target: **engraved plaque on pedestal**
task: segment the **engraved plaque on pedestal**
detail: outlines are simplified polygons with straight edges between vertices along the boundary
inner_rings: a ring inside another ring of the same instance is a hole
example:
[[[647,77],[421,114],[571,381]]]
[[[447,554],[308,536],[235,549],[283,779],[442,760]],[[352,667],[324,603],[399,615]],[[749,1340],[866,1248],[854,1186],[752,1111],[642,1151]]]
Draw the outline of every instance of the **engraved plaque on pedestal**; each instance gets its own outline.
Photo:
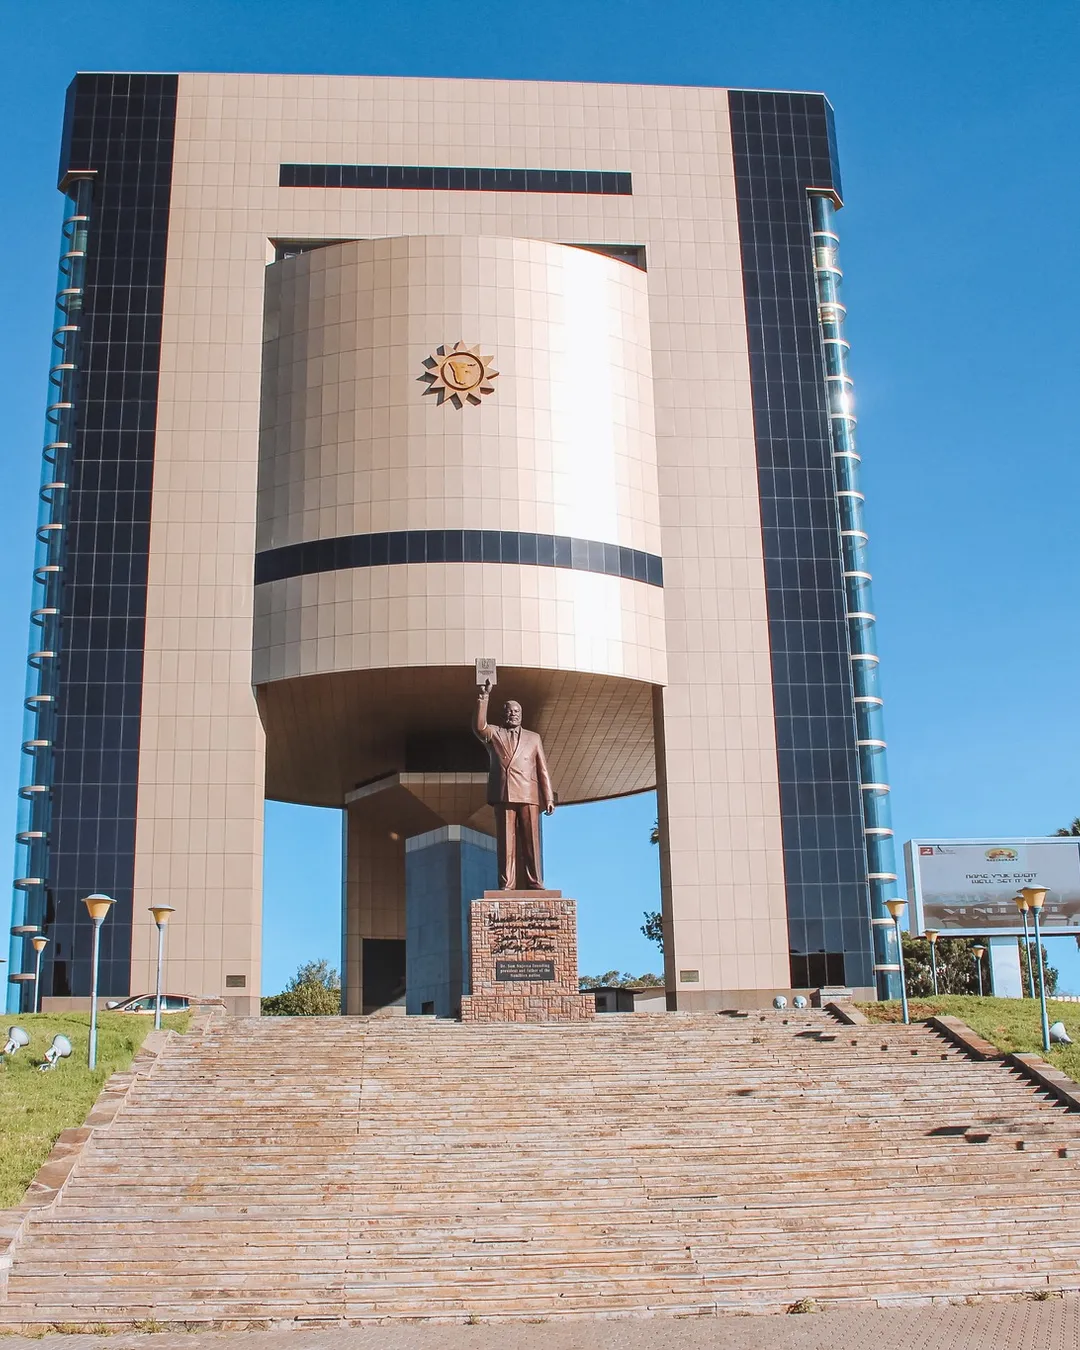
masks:
[[[576,943],[576,901],[563,898],[559,891],[489,891],[470,905],[467,949],[470,957],[468,984],[470,992],[461,999],[463,1022],[500,1021],[579,1021],[595,1016],[595,998],[579,992]]]
[[[553,960],[496,960],[495,973],[495,982],[535,981],[554,982],[556,978]]]

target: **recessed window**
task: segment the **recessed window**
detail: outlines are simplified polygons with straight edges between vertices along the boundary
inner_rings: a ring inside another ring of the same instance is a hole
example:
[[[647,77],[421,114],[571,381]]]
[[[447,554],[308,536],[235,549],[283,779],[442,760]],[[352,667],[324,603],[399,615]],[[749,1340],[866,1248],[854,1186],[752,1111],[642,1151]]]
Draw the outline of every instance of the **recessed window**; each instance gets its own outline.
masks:
[[[512,192],[568,194],[632,195],[631,175],[626,172],[556,169],[467,168],[428,166],[281,164],[279,174],[279,186],[285,188],[308,188]]]
[[[608,244],[574,243],[569,246],[609,257],[642,270],[647,270],[646,263],[646,249],[644,245],[634,244]]]

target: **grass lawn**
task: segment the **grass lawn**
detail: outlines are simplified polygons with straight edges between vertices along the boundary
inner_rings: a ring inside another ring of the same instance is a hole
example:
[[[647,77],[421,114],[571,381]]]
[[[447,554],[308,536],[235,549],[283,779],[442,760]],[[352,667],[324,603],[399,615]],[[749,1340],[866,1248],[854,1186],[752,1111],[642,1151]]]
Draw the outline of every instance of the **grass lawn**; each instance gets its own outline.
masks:
[[[914,998],[909,1001],[911,1021],[924,1020],[935,1015],[951,1015],[959,1018],[980,1035],[1005,1052],[1033,1052],[1043,1055],[1039,1000],[947,995],[936,998]],[[1048,1006],[1048,1022],[1062,1021],[1076,1045],[1053,1047],[1048,1058],[1065,1073],[1080,1083],[1080,1004],[1050,1002]],[[899,1021],[903,1018],[899,1001],[859,1003],[860,1010],[873,1022]]]
[[[32,1042],[0,1066],[0,1208],[16,1206],[62,1130],[81,1125],[110,1073],[127,1068],[153,1024],[152,1016],[110,1013],[98,1014],[98,1067],[92,1072],[87,1068],[89,1012],[77,1013],[10,1014],[0,1022],[1,1047],[10,1025],[19,1025],[29,1033]],[[37,1068],[57,1032],[62,1032],[72,1042],[73,1054],[47,1074]],[[163,1025],[179,1031],[186,1030],[191,1015],[185,1012],[163,1016]]]

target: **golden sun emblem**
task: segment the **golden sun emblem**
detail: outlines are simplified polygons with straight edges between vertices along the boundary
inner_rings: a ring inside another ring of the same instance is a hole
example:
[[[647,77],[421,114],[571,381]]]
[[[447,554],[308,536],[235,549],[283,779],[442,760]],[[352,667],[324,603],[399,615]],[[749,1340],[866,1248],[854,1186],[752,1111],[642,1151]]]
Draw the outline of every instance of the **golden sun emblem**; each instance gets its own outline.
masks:
[[[493,357],[481,355],[479,345],[468,347],[461,340],[448,350],[444,344],[423,362],[428,371],[421,378],[429,384],[428,392],[437,392],[439,405],[448,400],[461,409],[466,403],[479,404],[483,396],[492,393],[494,389],[492,382],[499,372],[492,367]]]

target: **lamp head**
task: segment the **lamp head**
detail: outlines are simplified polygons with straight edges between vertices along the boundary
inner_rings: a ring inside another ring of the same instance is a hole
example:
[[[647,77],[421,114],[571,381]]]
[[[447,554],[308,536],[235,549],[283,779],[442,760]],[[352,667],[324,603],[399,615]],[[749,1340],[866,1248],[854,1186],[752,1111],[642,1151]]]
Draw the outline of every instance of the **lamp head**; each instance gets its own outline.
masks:
[[[40,954],[48,944],[49,939],[41,934],[32,938],[32,945],[34,950]]]
[[[30,1043],[30,1036],[23,1028],[17,1025],[8,1027],[8,1038],[3,1050],[4,1055],[12,1055]]]
[[[96,893],[84,898],[83,902],[86,906],[90,916],[95,925],[99,925],[104,919],[115,902],[112,898],[100,893]]]
[[[49,1048],[45,1053],[45,1060],[39,1067],[41,1071],[46,1072],[55,1068],[60,1059],[71,1057],[72,1051],[72,1046],[68,1038],[62,1034],[56,1034]]]
[[[149,911],[153,915],[156,925],[160,928],[167,924],[169,918],[176,908],[168,905],[157,905],[149,907]]]
[[[985,954],[986,948],[981,945],[977,945],[972,948],[973,955],[980,961]]]
[[[1013,898],[1019,912],[1023,914],[1027,912],[1029,908],[1028,899],[1022,894],[1017,894]]]
[[[894,898],[885,901],[886,907],[894,920],[898,920],[906,907],[907,902],[903,899],[898,898]]]
[[[932,945],[936,944],[939,936],[939,930],[927,929],[924,934],[925,939]]]
[[[1032,910],[1038,911],[1042,909],[1048,890],[1046,887],[1038,887],[1029,886],[1022,888],[1021,893]]]

